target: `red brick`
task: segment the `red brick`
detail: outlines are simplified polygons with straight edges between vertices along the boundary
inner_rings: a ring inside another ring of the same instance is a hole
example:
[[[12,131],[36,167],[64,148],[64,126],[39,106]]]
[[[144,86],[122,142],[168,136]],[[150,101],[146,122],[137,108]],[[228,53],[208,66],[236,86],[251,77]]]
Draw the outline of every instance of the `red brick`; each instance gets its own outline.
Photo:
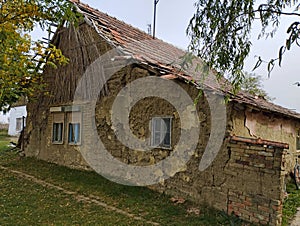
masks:
[[[273,210],[269,207],[261,206],[259,204],[258,209],[258,210],[262,211],[266,213],[271,213],[272,211]]]
[[[246,201],[244,201],[244,205],[247,206],[252,206],[252,202]]]

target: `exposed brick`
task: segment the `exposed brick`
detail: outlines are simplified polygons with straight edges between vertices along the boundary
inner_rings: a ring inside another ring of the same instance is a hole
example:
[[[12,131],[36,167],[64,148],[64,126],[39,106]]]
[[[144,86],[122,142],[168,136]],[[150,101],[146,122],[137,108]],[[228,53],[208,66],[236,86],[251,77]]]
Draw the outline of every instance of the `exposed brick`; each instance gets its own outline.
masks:
[[[249,162],[248,161],[236,160],[235,162],[238,164],[245,165],[249,165]]]
[[[261,146],[257,145],[259,146],[256,146],[252,145],[250,149],[253,150],[260,151],[264,151],[267,149],[265,147]]]
[[[234,168],[238,168],[243,169],[243,165],[242,164],[234,163],[229,163],[228,166]]]
[[[268,219],[269,218],[260,214],[256,214],[255,216],[261,221],[259,222],[263,221],[267,221]]]
[[[273,162],[274,161],[274,157],[266,157],[265,160]]]
[[[260,221],[257,217],[253,216],[251,217],[250,218],[250,222],[257,223],[261,222]]]
[[[260,159],[265,160],[265,156],[261,155],[259,155],[256,153],[255,154],[251,154],[250,157],[250,158],[255,159]]]
[[[258,209],[258,210],[269,214],[270,213],[272,213],[272,209],[270,207],[260,206],[259,204]]]
[[[264,173],[271,174],[276,174],[277,171],[272,168],[273,169],[261,168],[260,167],[259,171]]]
[[[239,211],[241,212],[242,216],[247,216],[248,218],[249,220],[252,215],[253,217],[253,213],[251,211],[244,209],[240,209]]]
[[[261,225],[269,225],[269,222],[265,220],[263,220],[259,222]]]
[[[282,205],[282,202],[278,200],[271,199],[270,201],[270,205],[273,205],[278,206]]]
[[[268,157],[273,157],[273,154],[269,152],[261,151],[257,153],[259,154],[257,155],[260,155]]]
[[[254,167],[263,168],[265,167],[265,164],[261,163],[262,164],[253,164]]]
[[[272,205],[271,207],[274,211],[278,212],[276,211],[281,211],[283,207],[282,208],[282,204],[281,206]]]
[[[244,205],[247,206],[252,206],[252,202],[246,201],[244,201]]]

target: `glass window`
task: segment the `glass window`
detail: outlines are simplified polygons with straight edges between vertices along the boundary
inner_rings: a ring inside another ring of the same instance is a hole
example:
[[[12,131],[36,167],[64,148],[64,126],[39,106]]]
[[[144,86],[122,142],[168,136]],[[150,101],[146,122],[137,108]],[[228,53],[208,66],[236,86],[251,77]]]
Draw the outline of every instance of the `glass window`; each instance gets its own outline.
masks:
[[[61,143],[63,140],[63,123],[53,123],[53,129],[52,140],[55,144],[55,142],[57,143]]]
[[[80,123],[69,123],[69,129],[68,142],[72,144],[76,144],[80,143]]]
[[[52,113],[52,121],[53,119],[52,128],[52,143],[57,144],[63,144],[64,134],[64,113]]]
[[[16,118],[16,131],[18,132],[22,130],[23,124],[22,126],[23,122],[23,118],[22,117],[20,118]]]
[[[297,130],[296,139],[296,150],[300,150],[300,129]]]
[[[152,142],[151,140],[152,146],[156,146],[170,148],[171,146],[171,119],[170,117],[158,118],[160,117],[156,117],[152,119]]]

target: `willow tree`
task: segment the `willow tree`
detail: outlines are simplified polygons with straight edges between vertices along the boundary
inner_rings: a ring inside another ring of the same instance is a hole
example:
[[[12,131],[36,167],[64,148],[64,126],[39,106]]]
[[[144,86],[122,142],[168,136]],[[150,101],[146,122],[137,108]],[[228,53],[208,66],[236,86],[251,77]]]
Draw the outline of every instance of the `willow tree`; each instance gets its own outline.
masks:
[[[291,23],[287,29],[287,38],[280,48],[278,55],[272,59],[267,61],[267,69],[270,74],[275,64],[281,65],[283,54],[294,45],[300,46],[300,17],[298,0],[272,0],[258,1],[262,4],[255,4],[256,0],[198,0],[195,4],[196,10],[187,29],[187,33],[192,40],[189,47],[191,51],[202,58],[206,62],[208,66],[215,69],[222,74],[227,74],[231,79],[235,88],[239,88],[244,76],[243,72],[245,60],[249,54],[251,47],[250,35],[255,20],[259,21],[261,25],[261,30],[259,38],[263,37],[272,38],[278,27],[283,16],[293,16],[296,20]],[[259,57],[254,69],[260,66],[263,60]]]
[[[78,16],[73,9],[74,6],[65,0],[0,0],[0,110],[5,110],[9,109],[10,105],[16,101],[22,96],[31,96],[37,90],[43,87],[41,72],[46,65],[56,66],[58,64],[62,64],[67,63],[67,59],[63,55],[60,50],[50,45],[45,45],[42,40],[33,41],[29,33],[38,25],[44,30],[51,32],[51,27],[56,26],[62,26],[68,23],[73,23],[77,21]]]

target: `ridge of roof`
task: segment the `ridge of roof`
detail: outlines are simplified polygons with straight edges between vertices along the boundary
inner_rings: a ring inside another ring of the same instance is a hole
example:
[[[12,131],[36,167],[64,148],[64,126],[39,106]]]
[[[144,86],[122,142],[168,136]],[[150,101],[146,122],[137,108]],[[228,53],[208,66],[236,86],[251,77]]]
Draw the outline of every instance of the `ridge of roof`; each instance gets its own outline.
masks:
[[[225,78],[217,79],[214,73],[204,76],[199,73],[196,73],[196,66],[195,65],[187,70],[183,70],[178,60],[182,58],[187,52],[173,45],[156,38],[155,38],[143,31],[118,19],[91,7],[87,4],[82,3],[80,0],[68,0],[76,6],[80,13],[84,15],[85,19],[89,21],[90,25],[94,27],[101,36],[106,39],[109,43],[115,47],[120,47],[140,62],[156,67],[164,71],[163,76],[169,79],[180,78],[193,83],[198,87],[203,87],[203,82],[206,88],[219,92],[225,95],[229,94],[232,101],[258,108],[263,110],[280,114],[289,117],[300,119],[300,114],[296,112],[283,107],[243,91],[236,94],[231,94],[228,82]],[[194,61],[197,64],[204,64],[200,58],[196,57]],[[197,84],[198,80],[202,84]]]

